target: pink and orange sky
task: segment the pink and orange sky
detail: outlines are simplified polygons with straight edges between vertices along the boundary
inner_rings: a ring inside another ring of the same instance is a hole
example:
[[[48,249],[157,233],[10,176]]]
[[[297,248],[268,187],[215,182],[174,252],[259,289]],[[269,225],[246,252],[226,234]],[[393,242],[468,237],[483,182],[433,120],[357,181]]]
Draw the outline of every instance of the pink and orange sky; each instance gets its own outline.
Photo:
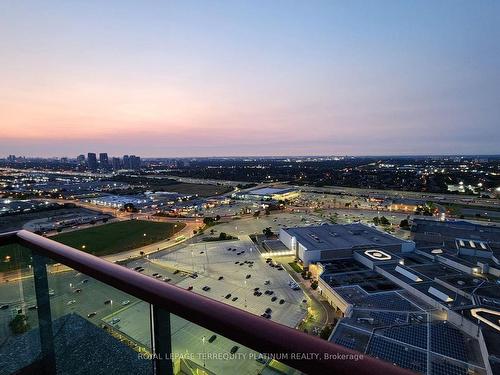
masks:
[[[424,1],[416,3],[367,1],[257,2],[219,1],[156,2],[102,1],[68,2],[8,1],[0,3],[0,157],[10,154],[36,156],[71,156],[92,151],[117,155],[133,153],[148,157],[251,155],[387,154],[498,153],[500,106],[500,6],[498,2]]]

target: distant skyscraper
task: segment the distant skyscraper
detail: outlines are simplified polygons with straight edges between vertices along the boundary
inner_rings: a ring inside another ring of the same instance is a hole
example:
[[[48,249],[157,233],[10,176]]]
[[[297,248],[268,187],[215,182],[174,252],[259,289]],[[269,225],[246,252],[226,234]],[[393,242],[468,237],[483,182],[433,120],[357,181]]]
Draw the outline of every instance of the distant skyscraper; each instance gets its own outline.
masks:
[[[99,156],[99,165],[101,169],[105,170],[109,169],[109,165],[108,154],[106,153],[100,153]]]
[[[14,155],[9,155],[7,159],[9,162],[15,162],[16,160],[16,156]]]
[[[96,171],[98,167],[98,165],[96,155],[95,153],[88,153],[87,158],[88,168],[92,171]]]
[[[141,161],[140,157],[134,155],[130,155],[130,169],[137,170],[139,170],[140,169]]]
[[[113,157],[112,160],[112,166],[113,170],[119,170],[121,166],[120,159],[117,157]]]
[[[82,153],[81,155],[78,155],[76,161],[77,159],[77,163],[80,165],[83,165],[85,162],[85,157]]]
[[[123,168],[126,169],[130,169],[130,160],[129,155],[124,155],[123,158]]]

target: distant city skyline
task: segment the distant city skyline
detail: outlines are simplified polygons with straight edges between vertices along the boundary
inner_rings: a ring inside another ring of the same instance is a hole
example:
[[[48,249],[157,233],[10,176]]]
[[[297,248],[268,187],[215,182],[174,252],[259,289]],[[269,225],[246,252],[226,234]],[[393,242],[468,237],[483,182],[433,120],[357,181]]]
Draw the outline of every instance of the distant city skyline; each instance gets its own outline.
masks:
[[[441,1],[411,2],[350,1],[276,2],[202,1],[176,2],[44,2],[30,1],[0,3],[0,149],[2,158],[10,154],[45,157],[73,157],[90,152],[106,152],[111,156],[134,154],[147,157],[274,156],[313,155],[418,155],[467,154],[488,155],[500,153],[500,74],[500,2]]]

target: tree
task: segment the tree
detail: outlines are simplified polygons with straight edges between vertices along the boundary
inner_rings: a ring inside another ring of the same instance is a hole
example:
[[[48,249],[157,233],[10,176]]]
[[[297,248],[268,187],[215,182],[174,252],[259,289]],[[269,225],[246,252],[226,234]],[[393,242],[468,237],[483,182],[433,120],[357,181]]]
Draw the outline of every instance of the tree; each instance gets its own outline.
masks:
[[[216,215],[215,220],[216,221],[220,221],[221,217],[220,215]]]
[[[258,218],[260,215],[260,210],[256,211],[255,211],[253,215],[253,217]]]
[[[384,216],[383,215],[380,219],[380,224],[385,225],[390,225],[390,221]]]
[[[268,228],[263,229],[263,233],[266,237],[270,237],[274,235],[274,233],[271,229],[271,227],[266,227]]]
[[[400,228],[404,228],[405,229],[409,228],[409,223],[408,219],[403,219],[402,221],[401,219],[400,225],[399,223]]]
[[[145,252],[144,254],[144,251],[140,251],[140,255],[143,256],[144,256]]]
[[[206,225],[212,225],[214,222],[214,218],[212,217],[204,217],[203,222]]]
[[[29,330],[30,326],[29,325],[27,316],[22,314],[17,314],[9,324],[10,329],[11,329],[14,334],[20,334],[25,332]]]
[[[377,217],[375,217],[373,218],[373,222],[375,225],[379,225],[380,221],[381,220]]]
[[[137,212],[137,209],[134,204],[130,203],[128,203],[123,206],[123,207],[126,212]]]
[[[219,239],[221,240],[225,240],[227,238],[227,234],[225,232],[221,232],[219,235]]]
[[[325,340],[326,340],[330,337],[331,333],[333,330],[333,325],[327,325],[322,329],[320,333],[320,337]]]
[[[311,286],[312,289],[315,290],[318,288],[318,282],[319,281],[316,280],[312,281]]]

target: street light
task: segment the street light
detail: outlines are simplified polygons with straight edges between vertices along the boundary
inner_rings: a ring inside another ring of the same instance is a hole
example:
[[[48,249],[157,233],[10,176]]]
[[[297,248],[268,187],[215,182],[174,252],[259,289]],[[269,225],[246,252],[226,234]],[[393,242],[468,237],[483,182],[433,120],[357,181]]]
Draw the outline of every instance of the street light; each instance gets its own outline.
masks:
[[[206,368],[206,348],[205,344],[206,338],[203,334],[202,338],[203,350],[204,354],[203,359],[203,367]]]

